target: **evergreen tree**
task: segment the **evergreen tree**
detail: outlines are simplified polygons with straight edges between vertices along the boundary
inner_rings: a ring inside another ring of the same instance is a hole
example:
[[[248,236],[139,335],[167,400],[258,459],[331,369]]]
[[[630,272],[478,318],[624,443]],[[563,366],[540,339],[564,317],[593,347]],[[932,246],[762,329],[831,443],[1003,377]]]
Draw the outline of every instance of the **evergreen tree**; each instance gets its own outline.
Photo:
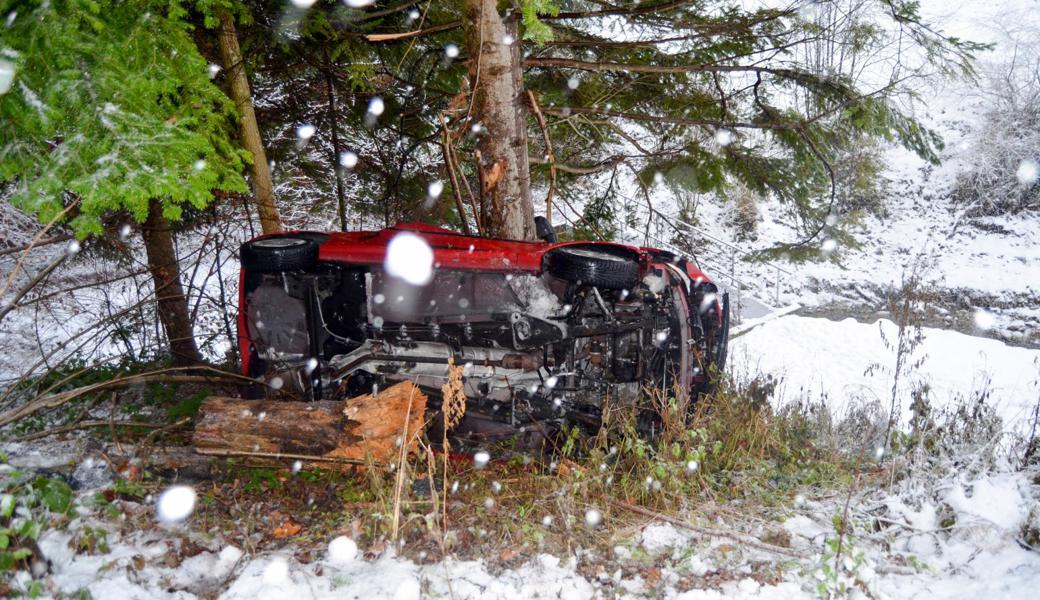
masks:
[[[249,157],[233,143],[235,110],[231,102],[210,80],[214,69],[198,54],[182,4],[176,0],[1,0],[0,11],[7,19],[0,51],[12,67],[13,79],[0,100],[0,180],[14,182],[13,204],[36,214],[45,223],[67,210],[70,225],[80,238],[102,233],[105,219],[124,213],[143,223],[145,245],[158,301],[158,310],[175,362],[186,363],[201,360],[193,337],[172,240],[171,222],[179,220],[186,206],[202,208],[214,199],[214,191],[247,192],[241,173]]]
[[[758,194],[770,194],[785,202],[802,222],[808,240],[819,234],[835,209],[835,161],[861,142],[894,141],[935,162],[942,141],[905,112],[903,101],[911,98],[910,81],[936,73],[969,72],[973,54],[981,46],[939,34],[921,19],[916,2],[908,0],[861,0],[849,3],[796,0],[782,8],[746,9],[735,0],[649,0],[629,2],[522,0],[506,3],[486,0],[431,4],[417,21],[398,13],[386,17],[375,31],[356,31],[372,43],[399,48],[397,52],[386,50],[380,70],[395,78],[394,94],[403,106],[418,92],[426,98],[421,117],[434,126],[445,112],[451,139],[462,157],[483,149],[480,167],[467,172],[480,181],[476,221],[499,203],[485,182],[496,164],[522,190],[530,178],[523,164],[503,151],[488,155],[487,144],[502,141],[497,131],[504,114],[524,113],[536,182],[555,174],[554,187],[566,210],[553,210],[584,230],[605,235],[619,224],[619,207],[632,201],[623,194],[625,179],[644,189],[661,183],[682,191],[722,193],[737,183]],[[498,106],[482,101],[499,81],[515,79],[522,73],[522,92],[531,91],[546,122],[543,129],[525,94],[496,94]],[[409,64],[431,54],[441,56],[453,46],[464,48],[457,61],[444,61],[428,76],[418,80]],[[831,47],[845,59],[821,65],[808,49]],[[847,4],[848,18],[817,19],[820,8]],[[504,28],[478,22],[481,7],[495,7]],[[451,73],[468,68],[468,89],[450,88]],[[522,44],[508,69],[494,53]],[[607,188],[595,198],[589,198],[590,176]],[[520,223],[505,229],[530,233],[529,225]],[[503,146],[525,143],[512,134]],[[899,52],[886,53],[895,40],[900,40]],[[868,55],[873,65],[865,75],[862,65]],[[368,9],[386,11],[390,2]]]

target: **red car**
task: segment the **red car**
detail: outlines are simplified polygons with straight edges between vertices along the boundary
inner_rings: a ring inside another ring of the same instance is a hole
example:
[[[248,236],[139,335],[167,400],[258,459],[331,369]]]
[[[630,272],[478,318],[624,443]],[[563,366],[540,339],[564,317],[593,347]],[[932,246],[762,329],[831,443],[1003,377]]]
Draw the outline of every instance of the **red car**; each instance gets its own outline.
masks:
[[[517,428],[545,431],[541,425],[580,424],[597,428],[605,402],[651,407],[643,397],[647,385],[694,395],[708,390],[725,365],[729,319],[729,299],[700,270],[686,260],[662,250],[600,242],[559,242],[543,221],[539,228],[545,241],[529,242],[474,237],[423,224],[405,224],[378,231],[335,233],[297,232],[260,237],[242,245],[239,332],[244,374],[264,381],[281,395],[306,399],[351,397],[408,378],[429,393],[430,407],[436,410],[450,360],[463,366],[467,408],[462,430],[485,439],[516,433]]]

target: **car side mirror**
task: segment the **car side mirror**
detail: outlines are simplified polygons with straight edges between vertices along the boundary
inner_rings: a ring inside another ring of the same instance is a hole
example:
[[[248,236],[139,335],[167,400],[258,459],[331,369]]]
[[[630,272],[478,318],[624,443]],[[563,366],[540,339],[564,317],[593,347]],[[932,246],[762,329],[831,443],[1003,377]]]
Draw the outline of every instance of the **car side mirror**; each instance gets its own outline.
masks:
[[[555,231],[544,216],[535,216],[534,221],[536,229],[536,234],[538,238],[550,243],[557,243],[558,239]]]

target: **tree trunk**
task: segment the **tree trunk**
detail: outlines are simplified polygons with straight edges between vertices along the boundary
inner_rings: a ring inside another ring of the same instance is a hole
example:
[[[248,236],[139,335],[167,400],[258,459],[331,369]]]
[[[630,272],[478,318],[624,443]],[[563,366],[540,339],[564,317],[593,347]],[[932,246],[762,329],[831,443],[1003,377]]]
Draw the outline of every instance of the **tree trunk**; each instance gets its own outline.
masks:
[[[202,454],[307,460],[364,464],[370,459],[379,464],[385,464],[396,458],[400,450],[400,443],[406,443],[409,452],[414,451],[423,433],[425,418],[426,397],[413,383],[405,381],[374,395],[366,395],[343,401],[325,401],[309,402],[246,400],[227,398],[209,398],[201,405],[193,440],[197,452]]]
[[[535,239],[530,184],[526,119],[526,105],[524,101],[519,43],[504,44],[507,37],[518,41],[517,23],[514,18],[505,23],[497,10],[496,0],[466,0],[464,25],[473,98],[473,121],[481,127],[479,141],[482,203],[489,205],[487,229],[488,235],[513,239]]]
[[[324,75],[327,89],[327,106],[332,142],[332,152],[331,163],[335,177],[338,206],[338,212],[342,231],[347,231],[346,207],[342,173],[339,161],[340,155],[340,149],[338,133],[338,118],[334,85],[334,78],[331,60],[328,50],[326,48],[324,57],[325,61]]]
[[[218,38],[222,62],[228,78],[230,95],[238,110],[240,117],[240,134],[242,145],[252,154],[252,182],[254,194],[263,233],[268,234],[283,231],[274,196],[270,171],[253,106],[250,89],[232,15],[227,10],[218,10],[219,23]]]
[[[174,247],[171,223],[163,216],[161,203],[154,199],[149,201],[148,217],[142,229],[149,270],[151,274],[157,300],[159,318],[168,339],[169,347],[175,365],[184,366],[203,362],[195,341],[189,314],[187,299],[180,281],[180,271]]]

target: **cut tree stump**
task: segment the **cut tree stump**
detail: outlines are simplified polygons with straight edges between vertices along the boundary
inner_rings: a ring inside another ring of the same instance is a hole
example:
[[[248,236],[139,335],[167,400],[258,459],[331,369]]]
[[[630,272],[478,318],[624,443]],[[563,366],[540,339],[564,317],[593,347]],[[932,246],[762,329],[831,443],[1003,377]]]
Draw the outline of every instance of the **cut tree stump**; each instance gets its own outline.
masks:
[[[266,459],[298,460],[327,467],[337,464],[351,465],[388,464],[399,456],[401,442],[406,443],[408,452],[414,452],[425,425],[426,396],[412,382],[402,382],[378,393],[340,401],[296,402],[210,397],[202,403],[193,439],[196,452],[207,455],[252,457]]]

